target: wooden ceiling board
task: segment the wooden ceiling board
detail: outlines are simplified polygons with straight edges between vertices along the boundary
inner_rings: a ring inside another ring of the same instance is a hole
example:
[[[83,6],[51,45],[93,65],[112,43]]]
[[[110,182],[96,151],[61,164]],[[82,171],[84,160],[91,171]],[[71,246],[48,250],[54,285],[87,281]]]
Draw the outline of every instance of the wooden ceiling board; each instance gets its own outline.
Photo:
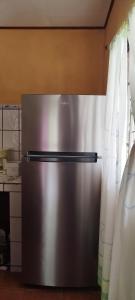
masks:
[[[6,28],[15,27],[27,27],[62,28],[84,28],[103,28],[107,21],[111,6],[113,1],[111,0],[22,0],[0,0],[0,27]]]

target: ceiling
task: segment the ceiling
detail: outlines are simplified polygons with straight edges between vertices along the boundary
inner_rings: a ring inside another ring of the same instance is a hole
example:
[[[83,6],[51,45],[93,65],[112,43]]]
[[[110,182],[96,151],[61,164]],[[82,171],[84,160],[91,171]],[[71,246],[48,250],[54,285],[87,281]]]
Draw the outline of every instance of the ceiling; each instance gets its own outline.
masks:
[[[111,0],[0,0],[0,27],[104,27],[110,10],[111,5],[113,1]]]

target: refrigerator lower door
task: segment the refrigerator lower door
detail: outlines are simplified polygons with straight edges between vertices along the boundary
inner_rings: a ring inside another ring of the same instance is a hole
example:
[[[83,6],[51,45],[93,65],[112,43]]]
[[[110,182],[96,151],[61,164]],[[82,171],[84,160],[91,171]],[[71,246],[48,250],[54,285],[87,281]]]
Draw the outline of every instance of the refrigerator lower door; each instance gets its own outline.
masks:
[[[67,163],[63,162],[59,163],[43,162],[23,162],[23,178],[22,205],[23,223],[22,227],[23,241],[22,251],[23,269],[23,283],[49,286],[66,287],[82,287],[89,286],[93,287],[97,285],[97,264],[98,242],[99,221],[100,201],[100,169],[98,164],[82,163]]]

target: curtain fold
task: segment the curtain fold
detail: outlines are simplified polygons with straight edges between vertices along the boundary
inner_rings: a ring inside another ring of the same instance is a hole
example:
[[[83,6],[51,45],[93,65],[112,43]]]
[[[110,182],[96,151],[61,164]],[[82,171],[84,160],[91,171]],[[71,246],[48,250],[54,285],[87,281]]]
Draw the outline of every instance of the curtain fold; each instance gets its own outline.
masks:
[[[104,133],[104,144],[103,165],[102,182],[101,205],[100,227],[99,250],[99,259],[98,280],[101,287],[102,295],[102,300],[107,300],[108,296],[110,279],[110,271],[112,255],[112,250],[116,213],[118,202],[118,194],[122,175],[126,161],[127,155],[127,141],[128,117],[128,108],[127,85],[127,25],[122,30],[116,37],[110,47],[109,71],[108,76],[107,97],[105,126]]]

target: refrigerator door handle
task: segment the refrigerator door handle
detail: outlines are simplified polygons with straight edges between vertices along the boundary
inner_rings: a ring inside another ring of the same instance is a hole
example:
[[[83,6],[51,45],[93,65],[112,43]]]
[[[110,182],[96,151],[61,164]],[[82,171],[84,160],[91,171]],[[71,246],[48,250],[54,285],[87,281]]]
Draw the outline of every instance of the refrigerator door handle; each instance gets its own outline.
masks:
[[[70,154],[66,152],[39,152],[29,151],[24,157],[26,161],[31,161],[48,162],[80,162],[95,163],[97,162],[98,156],[96,152],[89,152],[85,153],[77,152],[70,152]]]

